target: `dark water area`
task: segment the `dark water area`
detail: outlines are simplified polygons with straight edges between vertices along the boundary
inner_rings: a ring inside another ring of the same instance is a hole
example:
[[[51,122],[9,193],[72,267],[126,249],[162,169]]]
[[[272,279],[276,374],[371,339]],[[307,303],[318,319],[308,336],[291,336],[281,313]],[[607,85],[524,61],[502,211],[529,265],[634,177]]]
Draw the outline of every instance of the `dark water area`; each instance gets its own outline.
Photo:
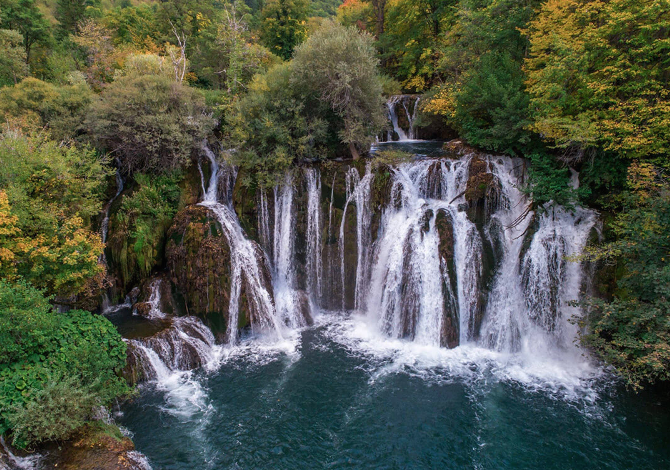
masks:
[[[207,370],[177,373],[159,383],[143,385],[138,399],[123,407],[119,422],[132,432],[137,449],[148,457],[154,469],[320,469],[359,468],[392,469],[465,468],[488,469],[657,469],[670,467],[670,415],[667,402],[652,394],[632,395],[605,375],[573,380],[552,372],[538,379],[489,352],[465,346],[451,351],[416,346],[399,341],[389,342],[359,334],[360,323],[328,316],[283,344],[265,347],[257,342],[219,351],[218,363]]]
[[[399,141],[381,142],[374,145],[371,150],[372,155],[380,151],[389,150],[401,150],[418,156],[427,157],[438,157],[443,156],[447,153],[443,149],[444,141],[420,140],[410,140],[408,141]]]

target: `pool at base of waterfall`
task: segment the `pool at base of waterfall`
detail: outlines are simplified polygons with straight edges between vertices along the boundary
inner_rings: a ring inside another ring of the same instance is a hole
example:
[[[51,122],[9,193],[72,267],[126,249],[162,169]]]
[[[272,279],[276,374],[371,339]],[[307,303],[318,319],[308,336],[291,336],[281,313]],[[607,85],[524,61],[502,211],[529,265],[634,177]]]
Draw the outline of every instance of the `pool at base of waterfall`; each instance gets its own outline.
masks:
[[[380,337],[362,316],[324,312],[316,317],[316,325],[295,332],[294,336],[276,344],[244,339],[236,346],[220,351],[217,365],[201,371],[177,373],[162,382],[142,384],[139,397],[123,406],[117,420],[131,432],[137,448],[148,457],[153,469],[337,469],[341,468],[408,469],[459,468],[494,469],[657,469],[670,467],[670,403],[654,394],[631,394],[600,369],[585,362],[544,361],[540,358],[497,353],[468,344],[451,350]]]

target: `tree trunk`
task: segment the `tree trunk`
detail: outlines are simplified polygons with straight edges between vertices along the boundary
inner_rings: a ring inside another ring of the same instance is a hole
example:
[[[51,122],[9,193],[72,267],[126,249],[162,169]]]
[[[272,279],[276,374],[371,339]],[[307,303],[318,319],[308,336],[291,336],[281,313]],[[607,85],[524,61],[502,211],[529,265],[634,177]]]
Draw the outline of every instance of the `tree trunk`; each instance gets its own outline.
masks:
[[[351,153],[354,160],[358,160],[360,157],[360,155],[354,143],[352,142],[349,143],[349,148]]]
[[[371,0],[375,14],[376,22],[376,36],[378,40],[382,33],[383,34],[384,30],[385,8],[386,0]]]

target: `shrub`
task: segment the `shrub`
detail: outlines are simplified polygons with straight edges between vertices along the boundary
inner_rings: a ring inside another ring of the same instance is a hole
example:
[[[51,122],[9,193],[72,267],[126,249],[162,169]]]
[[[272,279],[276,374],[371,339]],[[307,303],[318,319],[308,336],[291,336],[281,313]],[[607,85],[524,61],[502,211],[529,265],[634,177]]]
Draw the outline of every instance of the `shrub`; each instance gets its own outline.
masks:
[[[118,156],[122,167],[130,173],[152,171],[160,173],[182,167],[214,127],[214,119],[207,113],[203,98],[191,88],[162,75],[132,75],[118,78],[104,90],[100,97],[90,108],[86,122],[94,140],[101,148]]]
[[[95,394],[86,387],[82,387],[76,377],[56,377],[49,379],[44,388],[36,393],[32,400],[13,408],[10,420],[10,425],[12,429],[13,444],[19,447],[28,447],[45,441],[62,440],[69,438],[78,429],[85,424],[98,400]]]
[[[45,440],[60,438],[82,424],[89,414],[93,404],[109,405],[115,398],[129,393],[128,385],[118,376],[126,361],[126,346],[115,327],[104,317],[83,311],[74,310],[67,313],[56,313],[42,292],[22,281],[13,284],[0,279],[0,391],[0,435],[14,429],[15,441],[22,446]]]

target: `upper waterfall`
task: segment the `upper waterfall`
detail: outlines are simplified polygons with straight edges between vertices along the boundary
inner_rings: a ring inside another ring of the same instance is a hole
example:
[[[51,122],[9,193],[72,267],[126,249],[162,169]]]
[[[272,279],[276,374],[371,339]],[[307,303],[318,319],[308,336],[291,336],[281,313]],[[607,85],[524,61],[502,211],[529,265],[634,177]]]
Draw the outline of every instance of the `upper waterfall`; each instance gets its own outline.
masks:
[[[396,140],[393,135],[394,132],[398,141],[410,141],[416,139],[415,121],[417,116],[420,96],[416,95],[392,95],[387,100],[386,105],[388,112],[388,118],[394,130],[387,135],[387,141]]]

